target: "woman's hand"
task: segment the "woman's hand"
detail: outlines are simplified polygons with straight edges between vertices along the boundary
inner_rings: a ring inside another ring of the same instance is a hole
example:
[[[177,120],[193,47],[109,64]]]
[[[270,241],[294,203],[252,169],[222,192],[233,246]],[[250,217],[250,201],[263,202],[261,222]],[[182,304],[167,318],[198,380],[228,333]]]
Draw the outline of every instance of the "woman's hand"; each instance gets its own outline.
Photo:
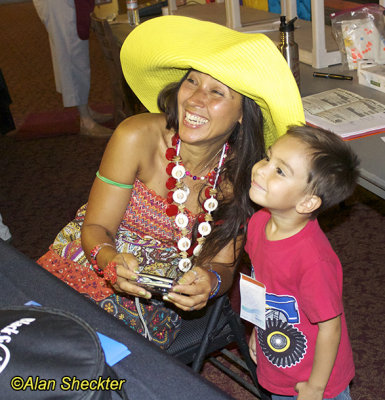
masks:
[[[178,282],[178,284],[173,287],[172,291],[163,297],[164,300],[171,302],[181,309],[187,311],[198,310],[206,306],[210,293],[217,280],[216,275],[205,269],[198,267],[194,267],[182,276]]]
[[[134,255],[127,253],[119,253],[110,261],[116,263],[117,281],[113,286],[116,291],[135,296],[139,297],[143,297],[147,299],[151,298],[151,293],[136,284],[136,280],[138,279],[137,271],[138,273],[138,261]]]

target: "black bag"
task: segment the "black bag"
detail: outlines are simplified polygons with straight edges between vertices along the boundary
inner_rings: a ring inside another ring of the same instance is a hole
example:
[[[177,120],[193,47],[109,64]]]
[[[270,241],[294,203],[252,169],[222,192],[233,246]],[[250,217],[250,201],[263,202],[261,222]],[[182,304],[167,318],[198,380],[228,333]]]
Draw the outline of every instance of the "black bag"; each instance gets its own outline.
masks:
[[[105,400],[126,398],[123,391],[124,379],[118,379],[112,369],[106,364],[104,355],[97,334],[87,323],[76,316],[67,312],[43,307],[24,307],[0,308],[0,375],[1,399],[11,400],[24,399],[58,399]]]

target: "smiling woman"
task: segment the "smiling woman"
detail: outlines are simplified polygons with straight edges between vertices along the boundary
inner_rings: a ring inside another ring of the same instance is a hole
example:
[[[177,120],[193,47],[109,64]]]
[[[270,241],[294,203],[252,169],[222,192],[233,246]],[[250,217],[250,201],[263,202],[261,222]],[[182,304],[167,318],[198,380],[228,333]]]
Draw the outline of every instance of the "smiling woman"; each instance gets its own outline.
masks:
[[[186,144],[191,140],[197,140],[201,143],[212,144],[216,141],[220,143],[234,130],[236,124],[242,122],[242,96],[238,93],[228,87],[210,76],[193,70],[189,72],[186,78],[181,85],[178,94],[178,118],[181,122],[179,126],[179,135]]]
[[[107,146],[87,204],[80,209],[75,219],[60,232],[50,250],[38,261],[42,266],[161,347],[168,347],[180,329],[179,311],[205,308],[208,300],[229,290],[236,268],[242,257],[246,223],[253,211],[248,195],[252,165],[261,158],[267,145],[285,132],[287,126],[304,121],[302,105],[297,86],[288,66],[274,44],[264,35],[239,33],[219,25],[184,17],[166,16],[150,20],[135,28],[125,41],[121,53],[122,68],[128,83],[150,113],[130,117],[118,126]],[[160,299],[155,293],[160,289],[139,283],[141,272],[170,278],[174,281]]]

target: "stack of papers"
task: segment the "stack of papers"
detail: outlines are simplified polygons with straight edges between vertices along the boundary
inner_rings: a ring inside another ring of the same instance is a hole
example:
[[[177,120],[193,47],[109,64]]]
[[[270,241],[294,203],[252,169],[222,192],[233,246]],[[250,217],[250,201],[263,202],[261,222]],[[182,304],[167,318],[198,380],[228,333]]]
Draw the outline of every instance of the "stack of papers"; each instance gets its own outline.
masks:
[[[329,130],[345,139],[349,138],[353,138],[374,133],[385,132],[385,105],[374,100],[365,98],[354,93],[343,89],[337,88],[301,98],[302,99],[305,112],[305,117],[307,124],[323,128]]]

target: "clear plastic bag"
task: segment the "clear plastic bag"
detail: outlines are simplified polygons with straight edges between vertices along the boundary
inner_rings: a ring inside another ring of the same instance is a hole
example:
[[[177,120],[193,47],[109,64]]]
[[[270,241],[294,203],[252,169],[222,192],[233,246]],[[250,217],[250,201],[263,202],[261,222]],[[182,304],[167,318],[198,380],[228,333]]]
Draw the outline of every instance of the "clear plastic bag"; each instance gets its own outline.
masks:
[[[370,60],[378,64],[385,64],[385,33],[384,14],[385,8],[377,4],[368,4],[363,6],[331,14],[332,32],[336,40],[342,56],[342,61],[343,65],[351,70],[356,69],[359,61],[364,60]]]

